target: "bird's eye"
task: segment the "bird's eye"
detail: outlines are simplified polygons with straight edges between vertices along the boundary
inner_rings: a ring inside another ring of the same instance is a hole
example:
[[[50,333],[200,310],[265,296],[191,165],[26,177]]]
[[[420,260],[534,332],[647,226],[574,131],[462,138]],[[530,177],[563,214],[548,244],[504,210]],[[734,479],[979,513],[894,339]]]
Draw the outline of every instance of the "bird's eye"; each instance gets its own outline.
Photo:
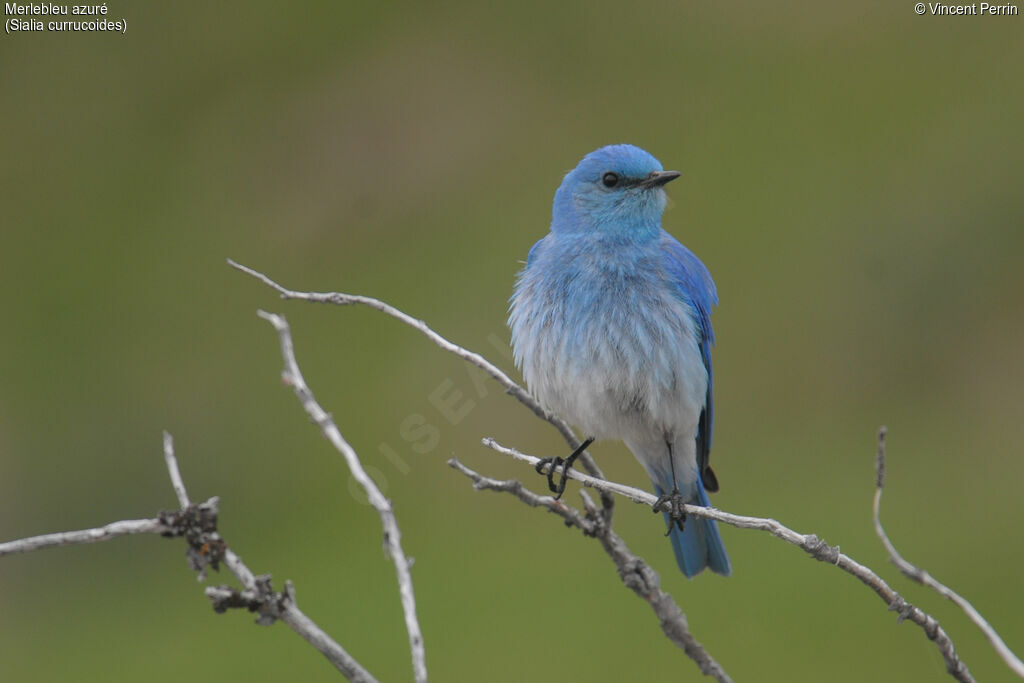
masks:
[[[616,173],[612,172],[608,172],[603,175],[602,180],[603,185],[608,188],[612,188],[616,186],[619,182],[620,178]]]

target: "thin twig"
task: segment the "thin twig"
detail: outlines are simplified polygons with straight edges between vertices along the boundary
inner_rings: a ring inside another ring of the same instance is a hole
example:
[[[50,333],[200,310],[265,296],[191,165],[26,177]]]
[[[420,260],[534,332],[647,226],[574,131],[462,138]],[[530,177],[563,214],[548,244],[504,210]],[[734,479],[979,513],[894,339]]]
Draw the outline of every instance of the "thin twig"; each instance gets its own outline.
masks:
[[[272,590],[269,574],[256,576],[221,538],[216,530],[217,499],[213,498],[197,508],[212,510],[214,515],[210,529],[201,529],[206,533],[193,537],[191,528],[182,533],[190,543],[189,558],[194,568],[200,571],[200,578],[204,577],[207,563],[216,569],[218,561],[222,561],[243,586],[245,591],[240,592],[226,586],[208,587],[205,592],[211,600],[215,611],[222,612],[231,607],[243,607],[260,614],[257,624],[269,625],[278,618],[318,650],[348,679],[360,683],[376,683],[376,679],[338,643],[297,607],[294,588],[290,581],[286,581],[284,593],[277,593]],[[190,504],[174,451],[172,436],[165,430],[163,443],[165,459],[172,484],[181,506],[181,519],[189,520],[189,512],[197,507]],[[226,593],[245,597],[244,602],[224,602],[220,596]]]
[[[772,519],[742,516],[724,512],[713,508],[688,505],[683,505],[685,514],[711,519],[740,528],[762,530],[800,548],[817,560],[832,564],[857,578],[874,591],[888,606],[890,610],[898,612],[900,621],[908,620],[921,626],[928,638],[934,641],[945,661],[948,672],[962,683],[969,683],[974,680],[967,667],[959,658],[951,640],[935,618],[905,600],[871,569],[859,563],[813,534],[801,534]],[[570,469],[567,475],[589,487],[622,496],[636,503],[651,506],[655,504],[657,498],[648,492],[621,484],[610,482]],[[492,438],[482,440],[485,446],[535,467],[540,459],[501,445]],[[663,503],[663,509],[668,512],[668,503]]]
[[[332,418],[318,403],[302,375],[295,356],[293,343],[287,321],[280,315],[259,311],[258,315],[272,325],[278,333],[284,367],[282,374],[283,381],[292,388],[306,412],[340,454],[345,458],[352,475],[366,492],[369,502],[378,512],[383,527],[385,547],[395,566],[409,640],[415,680],[419,683],[427,682],[427,672],[423,639],[417,617],[415,599],[409,561],[401,547],[401,534],[391,503],[381,492],[374,481],[364,470],[357,454],[344,438]]]
[[[324,293],[295,291],[284,287],[262,273],[227,258],[228,265],[257,279],[277,291],[283,299],[295,299],[315,303],[326,303],[340,305],[363,305],[392,317],[417,330],[441,348],[478,367],[494,379],[512,396],[538,416],[553,425],[567,442],[571,450],[575,450],[581,443],[569,425],[563,419],[547,410],[531,395],[499,368],[482,356],[450,341],[433,330],[425,323],[382,301],[371,297],[335,292]],[[604,475],[588,452],[584,452],[579,460],[592,475],[604,479]],[[614,504],[613,496],[602,493],[603,514],[610,521]]]
[[[269,625],[279,619],[325,656],[348,680],[363,683],[376,683],[376,679],[351,655],[303,612],[295,602],[295,589],[290,581],[285,582],[285,592],[276,594],[270,586],[270,574],[256,575],[222,539],[216,529],[216,498],[204,504],[213,510],[212,528],[204,528],[202,535],[194,538],[190,528],[182,534],[189,543],[189,559],[200,572],[200,579],[204,578],[207,563],[215,568],[221,560],[246,590],[240,592],[224,586],[206,588],[206,593],[216,612],[223,612],[229,607],[243,607],[259,613],[258,624]],[[181,518],[188,519],[191,508],[177,460],[174,455],[174,439],[164,431],[164,458],[175,494],[181,507]],[[237,599],[224,601],[225,593]]]
[[[139,534],[163,534],[169,531],[169,527],[165,526],[159,519],[120,520],[97,528],[47,534],[0,543],[0,556],[29,552],[52,547],[107,541],[120,536]]]
[[[576,527],[586,536],[597,538],[615,565],[624,584],[650,605],[667,637],[697,663],[702,673],[712,677],[720,683],[730,683],[732,679],[690,632],[686,618],[681,609],[671,596],[660,588],[660,576],[643,560],[631,552],[624,542],[604,519],[603,515],[587,494],[581,491],[586,513],[582,514],[574,508],[551,496],[539,495],[526,488],[517,480],[498,480],[484,476],[469,468],[453,457],[448,461],[449,465],[472,480],[475,489],[496,491],[509,493],[531,507],[541,507],[560,516],[568,526]]]
[[[259,614],[257,624],[268,625],[278,618],[318,650],[349,680],[361,683],[376,683],[376,679],[340,645],[297,607],[294,588],[290,580],[285,582],[285,591],[278,593],[272,590],[269,574],[256,576],[221,538],[216,530],[216,497],[204,504],[213,510],[212,528],[197,537],[192,537],[189,530],[183,534],[190,543],[189,559],[200,573],[200,579],[204,578],[207,564],[216,568],[219,561],[223,562],[245,589],[241,592],[226,586],[208,587],[205,592],[217,612],[223,612],[232,607],[243,607]],[[174,452],[173,437],[164,431],[164,455],[171,481],[180,505],[182,518],[187,518],[194,507],[190,504]],[[225,600],[225,593],[233,598]]]
[[[864,582],[904,619],[917,623],[936,644],[944,658],[949,672],[960,681],[973,681],[965,665],[959,659],[948,636],[933,617],[907,602],[870,569],[858,563],[814,535],[800,534],[771,519],[738,516],[714,509],[686,505],[685,510],[687,514],[714,519],[737,527],[762,530],[799,547],[816,559],[834,564]],[[556,427],[573,449],[581,443],[565,421],[544,409],[533,397],[498,368],[481,356],[444,338],[425,324],[382,301],[370,297],[334,292],[324,293],[295,291],[286,288],[259,272],[228,259],[231,266],[254,277],[274,289],[285,299],[297,299],[315,303],[346,305],[361,304],[386,314],[418,330],[440,347],[479,367],[500,383],[506,391],[539,416]],[[623,495],[633,501],[647,505],[653,504],[654,497],[643,491],[607,481],[588,453],[580,459],[584,466],[593,476],[589,477],[575,470],[568,475],[599,491],[602,499],[601,515],[609,525],[614,502],[613,494]],[[538,459],[498,445],[492,440],[485,440],[485,444],[499,451],[535,465]]]
[[[164,456],[172,484],[181,507],[178,512],[162,512],[154,519],[117,521],[97,528],[31,537],[0,544],[0,556],[59,546],[90,543],[109,540],[120,536],[144,533],[156,534],[166,537],[184,537],[189,545],[187,555],[191,566],[203,579],[207,567],[217,568],[222,561],[245,588],[242,592],[225,586],[205,589],[215,609],[222,612],[230,607],[244,607],[260,614],[259,623],[268,624],[279,618],[323,654],[347,678],[358,683],[376,683],[376,679],[337,643],[297,607],[291,582],[287,582],[284,593],[275,593],[271,588],[269,575],[256,576],[226,544],[216,530],[218,500],[215,496],[203,503],[190,504],[175,456],[172,437],[164,431]]]
[[[163,447],[165,459],[170,476],[173,488],[182,510],[186,509],[190,505],[189,500],[185,486],[179,470],[174,450],[173,438],[169,432],[165,430],[163,433]]]
[[[954,603],[976,624],[1011,671],[1024,679],[1024,664],[1005,643],[998,633],[974,607],[969,601],[933,577],[929,573],[904,559],[887,536],[880,519],[880,508],[885,479],[885,465],[886,455],[885,438],[887,434],[887,428],[883,426],[878,433],[878,446],[876,464],[876,488],[873,503],[873,520],[876,533],[886,550],[890,559],[903,574],[910,579],[933,590]]]

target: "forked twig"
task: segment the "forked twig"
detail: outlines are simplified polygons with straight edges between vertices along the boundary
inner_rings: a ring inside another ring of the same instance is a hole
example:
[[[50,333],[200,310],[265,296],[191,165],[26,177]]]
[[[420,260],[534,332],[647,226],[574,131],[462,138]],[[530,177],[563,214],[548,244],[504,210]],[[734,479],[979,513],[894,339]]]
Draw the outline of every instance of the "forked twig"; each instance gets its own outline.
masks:
[[[878,446],[876,464],[876,488],[873,503],[873,518],[875,531],[892,561],[903,575],[914,581],[932,589],[958,606],[983,633],[997,653],[1014,674],[1024,679],[1024,664],[1005,643],[998,633],[974,607],[970,602],[934,578],[929,573],[904,559],[890,540],[883,527],[880,518],[880,508],[885,479],[886,453],[885,440],[888,428],[882,426],[878,433]]]
[[[217,531],[218,500],[215,496],[203,503],[193,504],[189,501],[175,455],[171,436],[166,431],[162,442],[165,461],[180,509],[174,512],[162,512],[154,519],[117,521],[99,528],[50,534],[11,541],[0,545],[0,556],[59,546],[107,541],[120,536],[143,533],[157,534],[166,537],[184,537],[188,544],[187,556],[191,567],[198,572],[201,581],[209,567],[217,569],[222,561],[244,587],[241,591],[227,586],[209,587],[204,590],[216,611],[223,612],[230,608],[245,608],[260,615],[257,623],[268,624],[279,619],[318,650],[347,678],[358,683],[376,683],[376,679],[340,645],[296,606],[294,586],[286,580],[284,592],[278,593],[272,590],[269,575],[255,575],[227,545]]]
[[[631,552],[621,537],[615,532],[585,491],[580,491],[585,510],[584,514],[552,496],[541,496],[526,488],[517,480],[498,480],[486,477],[469,468],[453,457],[448,464],[472,480],[476,490],[489,490],[509,493],[527,505],[546,509],[562,518],[566,525],[579,529],[586,536],[597,538],[608,555],[613,561],[624,584],[651,606],[665,635],[691,658],[705,675],[711,676],[720,683],[730,683],[731,679],[722,667],[690,632],[686,616],[670,594],[661,589],[659,574],[641,558]]]
[[[898,612],[900,621],[907,620],[921,626],[928,638],[934,642],[942,655],[949,673],[961,683],[969,683],[974,680],[967,667],[958,656],[950,638],[934,617],[908,602],[871,569],[857,562],[834,546],[830,545],[814,534],[801,534],[772,519],[736,515],[711,508],[689,505],[684,505],[685,514],[711,519],[740,528],[764,531],[801,549],[819,561],[833,565],[857,578],[874,591],[888,606],[890,610]],[[652,507],[657,500],[652,494],[626,485],[595,478],[575,470],[569,470],[568,477],[577,480],[585,486],[622,496],[636,503]],[[540,459],[501,445],[489,438],[482,441],[484,445],[498,452],[535,467]],[[663,503],[667,512],[669,503]]]
[[[293,299],[316,303],[325,303],[339,305],[363,305],[383,313],[417,330],[438,346],[479,368],[494,379],[513,397],[537,416],[553,425],[574,451],[581,443],[570,426],[560,417],[544,409],[534,397],[499,368],[478,353],[469,350],[445,338],[431,328],[422,320],[417,319],[383,301],[371,297],[335,292],[322,293],[297,291],[286,288],[262,273],[228,258],[227,262],[230,266],[259,280],[279,293],[282,299]],[[603,473],[589,454],[584,451],[579,460],[591,474],[604,479]],[[602,493],[603,513],[610,521],[614,504],[614,497]]]

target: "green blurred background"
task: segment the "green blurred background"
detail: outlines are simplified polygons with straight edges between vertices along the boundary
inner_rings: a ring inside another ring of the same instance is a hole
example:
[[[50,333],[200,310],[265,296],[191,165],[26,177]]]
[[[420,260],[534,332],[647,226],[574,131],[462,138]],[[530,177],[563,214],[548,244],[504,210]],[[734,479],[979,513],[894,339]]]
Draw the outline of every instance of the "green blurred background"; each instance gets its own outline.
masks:
[[[295,581],[301,607],[383,681],[412,678],[392,565],[382,554],[378,517],[353,494],[346,469],[280,382],[277,337],[254,313],[260,307],[287,315],[309,384],[395,504],[414,574],[431,675],[437,681],[700,679],[697,668],[663,638],[649,607],[623,588],[598,544],[506,496],[478,492],[444,463],[453,454],[491,476],[517,476],[542,491],[541,479],[478,445],[483,435],[540,455],[565,454],[560,436],[488,382],[482,394],[463,365],[408,328],[369,310],[280,302],[269,289],[224,265],[230,256],[298,289],[347,291],[381,297],[510,370],[504,312],[516,269],[549,223],[550,200],[563,174],[593,147],[626,141],[643,146],[685,177],[672,185],[664,225],[705,260],[718,282],[715,467],[723,486],[713,503],[736,513],[771,517],[837,544],[940,619],[979,681],[1010,678],[977,630],[949,603],[900,577],[887,561],[870,524],[876,428],[890,426],[886,527],[901,550],[972,600],[1019,653],[1024,649],[1020,486],[1024,451],[1024,17],[917,17],[910,1],[838,4],[775,3],[509,3],[115,3],[107,17],[127,19],[126,35],[25,33],[0,37],[0,194],[0,540],[151,515],[175,504],[161,456],[161,429],[172,431],[192,498],[222,496],[222,534],[255,570]],[[176,542],[142,536],[0,560],[0,658],[7,681],[329,680],[334,669],[285,627],[257,628],[248,614],[213,615]],[[903,624],[861,583],[761,533],[724,528],[736,575],[685,580],[676,569],[660,518],[621,502],[616,527],[661,574],[699,639],[737,680],[942,681],[943,661],[917,626]],[[609,477],[647,487],[642,470],[620,444],[592,449]],[[435,391],[466,412],[455,425],[438,410]],[[436,441],[411,439],[424,424],[436,428]]]

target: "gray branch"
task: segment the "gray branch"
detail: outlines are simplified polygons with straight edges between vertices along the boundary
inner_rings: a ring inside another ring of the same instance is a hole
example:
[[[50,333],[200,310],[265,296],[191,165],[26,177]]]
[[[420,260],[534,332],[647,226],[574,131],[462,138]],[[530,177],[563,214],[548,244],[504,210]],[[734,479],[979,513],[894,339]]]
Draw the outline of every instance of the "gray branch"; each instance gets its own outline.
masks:
[[[97,528],[47,534],[0,543],[0,556],[29,552],[52,547],[100,542],[107,541],[120,536],[139,534],[165,534],[171,530],[158,519],[120,520]]]
[[[200,579],[204,578],[207,565],[217,569],[219,562],[223,562],[243,586],[243,592],[226,586],[208,587],[205,592],[216,612],[222,613],[231,607],[244,607],[259,614],[257,624],[268,625],[279,619],[318,650],[349,680],[364,683],[375,683],[376,679],[311,619],[297,607],[294,588],[290,581],[286,581],[284,593],[273,592],[269,574],[256,576],[227,545],[216,530],[217,497],[198,507],[190,504],[178,466],[171,436],[164,432],[164,453],[173,487],[181,505],[180,517],[189,520],[198,509],[198,529],[188,527],[183,534],[189,542],[189,558],[193,568],[200,572]],[[246,599],[226,603],[222,596],[226,593]],[[204,519],[203,512],[212,513],[212,519]]]
[[[168,469],[174,491],[180,507],[184,511],[190,504],[188,495],[179,469],[174,450],[173,438],[170,433],[165,430],[163,433],[163,449],[166,465]]]
[[[638,596],[650,604],[666,636],[696,662],[703,674],[711,676],[720,683],[729,683],[733,680],[690,632],[686,618],[681,609],[671,596],[661,589],[659,575],[641,558],[631,552],[621,537],[614,532],[586,491],[580,491],[586,513],[584,514],[551,496],[541,496],[524,487],[518,480],[498,480],[483,476],[452,457],[447,464],[471,479],[476,490],[489,490],[509,493],[531,507],[541,507],[560,516],[567,525],[579,529],[586,536],[597,538],[606,552],[613,561],[624,584]]]
[[[222,561],[244,587],[241,591],[226,586],[208,587],[205,592],[218,613],[233,607],[243,607],[259,614],[258,623],[268,625],[279,618],[319,651],[347,678],[358,683],[376,683],[376,679],[324,631],[297,607],[293,585],[287,580],[283,594],[272,591],[269,575],[255,575],[227,545],[217,531],[218,498],[214,497],[203,503],[190,504],[175,456],[172,437],[165,431],[163,441],[165,461],[181,509],[174,512],[162,512],[154,519],[117,521],[98,528],[36,536],[0,544],[0,556],[59,546],[107,541],[120,536],[144,533],[157,534],[166,537],[184,537],[188,544],[187,555],[191,568],[199,572],[200,581],[205,578],[207,568],[217,569]]]
[[[934,641],[944,659],[948,671],[956,680],[966,683],[974,681],[966,666],[959,658],[950,638],[934,617],[908,602],[871,569],[859,563],[815,535],[798,533],[773,519],[742,516],[708,508],[686,504],[683,509],[686,515],[708,518],[740,528],[764,531],[800,548],[817,560],[833,565],[857,578],[870,588],[886,603],[890,610],[897,612],[899,621],[908,620],[920,626],[930,640]],[[652,507],[656,501],[656,497],[645,491],[624,485],[595,478],[570,468],[568,477],[580,481],[584,486],[622,496],[636,503]],[[503,446],[489,438],[482,441],[484,445],[498,452],[536,467],[540,459]],[[663,503],[661,509],[669,512],[669,503]]]
[[[544,409],[534,397],[499,368],[479,354],[456,344],[437,333],[425,323],[382,301],[371,297],[335,292],[324,293],[295,291],[284,287],[262,273],[227,258],[228,265],[259,280],[279,293],[282,299],[293,299],[316,303],[323,303],[339,305],[363,305],[383,313],[417,330],[438,346],[479,368],[494,379],[512,396],[536,415],[554,426],[567,442],[571,450],[575,450],[581,443],[569,425],[560,417]],[[584,452],[579,460],[592,475],[603,479],[604,475],[588,452]],[[614,502],[613,496],[602,493],[602,505],[606,519],[611,519]]]
[[[383,528],[385,548],[395,566],[411,651],[414,676],[417,683],[425,683],[428,679],[425,658],[425,648],[416,612],[416,606],[409,561],[401,547],[401,534],[391,503],[381,492],[374,481],[364,470],[356,452],[344,438],[332,418],[318,403],[303,377],[296,359],[289,326],[282,316],[259,311],[258,315],[269,322],[278,333],[284,365],[282,380],[293,389],[303,408],[339,453],[345,458],[352,475],[365,491],[370,503],[379,514]]]
[[[878,447],[876,465],[877,478],[873,507],[873,518],[875,530],[890,558],[902,574],[914,581],[932,589],[958,606],[979,628],[996,651],[1013,673],[1024,679],[1024,664],[1005,643],[999,634],[973,606],[970,602],[934,578],[929,573],[904,559],[887,536],[880,519],[880,508],[885,479],[885,464],[886,456],[885,439],[888,429],[883,426],[878,432]]]
[[[862,565],[813,534],[800,534],[772,519],[740,516],[709,508],[685,505],[686,514],[713,519],[733,526],[764,531],[800,548],[819,561],[830,563],[858,578],[899,614],[899,621],[908,620],[919,625],[938,648],[951,675],[959,681],[974,681],[966,666],[959,658],[949,637],[932,616],[908,602],[868,567]],[[607,539],[620,539],[610,528],[615,495],[620,495],[640,504],[651,505],[656,501],[653,496],[645,491],[607,481],[589,454],[585,453],[580,460],[591,476],[571,469],[568,476],[600,492],[602,503],[598,522],[592,502],[584,495],[585,516],[552,499],[554,507],[547,503],[548,498],[532,493],[513,480],[503,482],[487,478],[466,468],[453,459],[450,464],[472,478],[476,487],[507,491],[527,504],[551,509],[588,535],[598,536],[622,573],[631,560],[620,560],[616,553],[618,546]],[[423,322],[380,300],[369,297],[336,292],[304,292],[287,289],[262,273],[229,259],[231,266],[257,279],[277,291],[282,298],[340,305],[364,305],[392,317],[417,330],[441,348],[480,368],[503,386],[505,390],[535,414],[555,426],[572,448],[576,448],[580,442],[566,422],[543,408],[530,394],[502,371],[480,355],[454,343],[440,335]],[[931,580],[930,586],[955,602],[978,624],[1013,671],[1023,676],[1024,667],[970,604],[920,570],[908,564],[909,572],[896,560],[898,556],[881,529],[877,514],[882,484],[875,493],[876,528],[900,569],[919,582],[923,576]],[[502,446],[486,438],[484,445],[535,466],[539,459]],[[684,616],[679,611],[680,618],[669,620],[670,624],[681,625],[679,633],[689,635]],[[670,639],[688,652],[683,635],[674,636],[662,622]],[[621,544],[627,555],[622,556],[640,561]],[[725,676],[713,659],[710,665]],[[575,514],[578,520],[566,518],[565,514]],[[324,428],[314,413],[310,415]]]

